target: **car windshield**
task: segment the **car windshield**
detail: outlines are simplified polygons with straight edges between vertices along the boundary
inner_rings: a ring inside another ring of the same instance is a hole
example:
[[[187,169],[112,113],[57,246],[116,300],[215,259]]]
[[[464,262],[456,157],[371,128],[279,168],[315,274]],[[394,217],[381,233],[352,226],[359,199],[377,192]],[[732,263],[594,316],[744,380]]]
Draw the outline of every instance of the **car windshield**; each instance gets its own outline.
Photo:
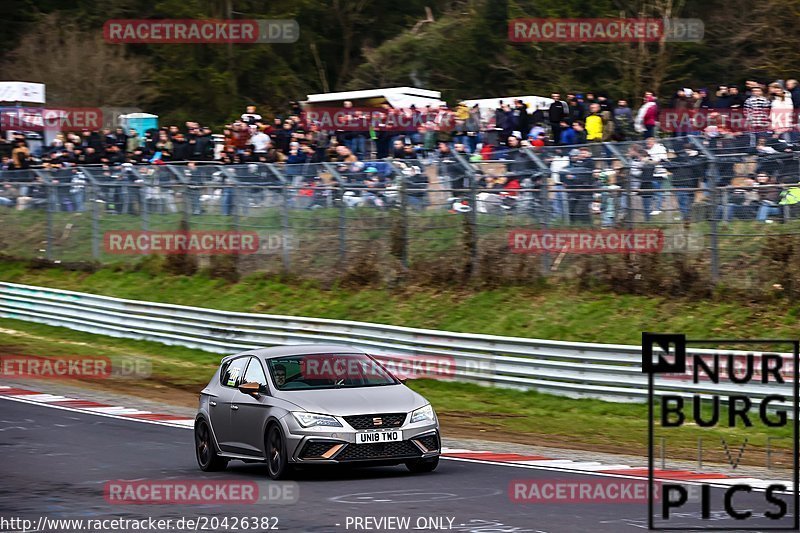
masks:
[[[273,382],[278,390],[284,391],[297,390],[346,388],[393,385],[400,382],[374,359],[364,354],[310,354],[305,355],[290,356],[268,359],[269,369]]]

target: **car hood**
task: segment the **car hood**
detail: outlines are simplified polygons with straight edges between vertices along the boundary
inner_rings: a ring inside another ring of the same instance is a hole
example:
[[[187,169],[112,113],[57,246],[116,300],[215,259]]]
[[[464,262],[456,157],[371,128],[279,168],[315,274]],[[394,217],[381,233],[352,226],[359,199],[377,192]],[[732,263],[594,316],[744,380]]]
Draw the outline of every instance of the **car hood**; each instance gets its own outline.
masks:
[[[346,416],[361,414],[376,414],[412,411],[427,404],[427,400],[404,385],[394,385],[354,388],[311,390],[279,391],[275,396],[294,404],[308,412]]]

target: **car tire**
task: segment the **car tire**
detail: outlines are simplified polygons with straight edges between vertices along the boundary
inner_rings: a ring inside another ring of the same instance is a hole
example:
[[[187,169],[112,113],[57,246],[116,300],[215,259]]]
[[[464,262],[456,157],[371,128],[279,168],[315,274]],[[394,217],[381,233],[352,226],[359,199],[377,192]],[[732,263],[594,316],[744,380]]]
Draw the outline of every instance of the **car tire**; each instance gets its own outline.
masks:
[[[433,472],[437,467],[439,462],[439,458],[438,456],[426,459],[421,459],[406,461],[405,464],[408,470],[413,473],[426,473]]]
[[[271,479],[276,480],[284,479],[291,473],[291,467],[289,464],[286,449],[286,443],[281,430],[278,424],[273,423],[267,429],[265,436],[265,457],[267,465],[268,474]]]
[[[220,456],[215,447],[210,427],[204,419],[200,419],[195,424],[195,429],[194,433],[195,439],[195,448],[197,461],[201,470],[207,472],[220,471],[226,468],[228,460]]]

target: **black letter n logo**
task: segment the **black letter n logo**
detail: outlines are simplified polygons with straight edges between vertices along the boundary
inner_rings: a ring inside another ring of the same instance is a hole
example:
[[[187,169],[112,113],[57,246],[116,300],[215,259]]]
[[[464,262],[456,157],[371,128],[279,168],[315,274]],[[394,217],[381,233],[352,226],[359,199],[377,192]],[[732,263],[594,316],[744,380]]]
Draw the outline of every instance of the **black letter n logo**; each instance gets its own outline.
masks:
[[[655,373],[685,373],[686,369],[686,339],[684,334],[661,334],[642,332],[642,364],[643,372],[652,374]],[[659,353],[657,362],[653,361],[654,346],[660,347],[664,354]],[[674,345],[672,351],[670,345]],[[671,354],[674,358],[669,358]]]

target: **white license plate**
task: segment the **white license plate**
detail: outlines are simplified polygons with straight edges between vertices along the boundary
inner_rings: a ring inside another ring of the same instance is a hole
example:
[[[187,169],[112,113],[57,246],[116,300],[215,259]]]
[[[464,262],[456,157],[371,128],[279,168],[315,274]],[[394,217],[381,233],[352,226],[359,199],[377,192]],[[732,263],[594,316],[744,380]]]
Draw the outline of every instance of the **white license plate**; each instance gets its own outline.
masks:
[[[373,431],[371,432],[360,432],[356,433],[356,444],[365,444],[402,441],[402,436],[401,431]]]

